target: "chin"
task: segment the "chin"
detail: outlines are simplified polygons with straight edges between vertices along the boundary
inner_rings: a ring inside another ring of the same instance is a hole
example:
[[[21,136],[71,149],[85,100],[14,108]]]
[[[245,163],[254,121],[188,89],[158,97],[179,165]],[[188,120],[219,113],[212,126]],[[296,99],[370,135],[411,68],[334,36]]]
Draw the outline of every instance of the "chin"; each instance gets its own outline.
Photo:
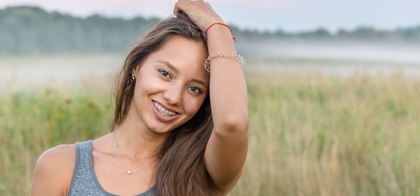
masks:
[[[168,134],[173,130],[182,125],[183,124],[177,125],[168,125],[160,124],[163,122],[156,122],[159,123],[154,125],[149,126],[149,129],[158,134]]]

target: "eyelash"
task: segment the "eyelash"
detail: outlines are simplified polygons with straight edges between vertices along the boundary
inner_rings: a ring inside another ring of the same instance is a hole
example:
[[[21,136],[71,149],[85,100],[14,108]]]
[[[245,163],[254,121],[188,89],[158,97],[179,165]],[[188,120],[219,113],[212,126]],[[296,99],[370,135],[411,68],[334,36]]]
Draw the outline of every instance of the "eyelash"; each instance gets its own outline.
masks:
[[[186,87],[194,93],[198,95],[202,94],[202,90],[199,88],[195,86],[188,86],[190,87]],[[192,88],[195,88],[195,90],[192,90]],[[196,90],[199,92],[194,91]]]
[[[171,74],[167,71],[162,69],[159,69],[158,72],[163,76],[166,78],[172,79],[172,78]]]

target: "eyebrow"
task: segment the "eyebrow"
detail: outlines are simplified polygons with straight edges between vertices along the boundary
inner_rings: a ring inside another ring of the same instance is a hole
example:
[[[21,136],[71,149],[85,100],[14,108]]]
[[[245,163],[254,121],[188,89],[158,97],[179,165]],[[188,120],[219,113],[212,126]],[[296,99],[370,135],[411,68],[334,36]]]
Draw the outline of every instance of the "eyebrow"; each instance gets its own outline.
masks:
[[[207,88],[208,88],[207,84],[201,80],[196,79],[192,79],[192,81],[202,85]]]
[[[179,70],[174,66],[170,63],[166,61],[162,61],[158,60],[157,62],[167,65],[167,66],[178,74],[179,74]]]
[[[158,60],[157,62],[161,63],[168,66],[168,67],[174,71],[178,74],[179,74],[179,70],[173,65],[170,63],[166,61],[164,61]],[[191,81],[195,82],[202,85],[207,88],[208,88],[208,86],[204,81],[196,79],[192,79]]]

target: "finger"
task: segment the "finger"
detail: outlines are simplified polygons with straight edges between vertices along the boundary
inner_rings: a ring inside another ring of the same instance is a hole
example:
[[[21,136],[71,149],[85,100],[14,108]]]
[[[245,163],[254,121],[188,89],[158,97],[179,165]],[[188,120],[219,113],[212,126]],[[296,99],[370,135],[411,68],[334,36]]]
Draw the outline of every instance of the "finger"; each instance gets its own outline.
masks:
[[[185,10],[188,10],[188,4],[189,6],[192,2],[189,0],[179,0],[175,5],[174,9],[173,11],[175,15],[180,11],[182,11],[186,13],[189,12]]]
[[[180,11],[181,11],[180,7],[179,9],[180,3],[182,0],[181,0],[176,3],[175,4],[173,11],[174,15],[175,15]]]
[[[177,7],[174,7],[173,12],[174,16],[175,15],[180,11]]]
[[[211,5],[209,4],[211,3],[205,2],[206,6],[210,8],[211,9],[213,9]]]
[[[179,1],[175,3],[174,12],[175,16],[176,14],[176,13],[180,11],[184,11],[185,10],[185,6],[187,6],[190,2],[191,4],[190,0],[179,0]]]

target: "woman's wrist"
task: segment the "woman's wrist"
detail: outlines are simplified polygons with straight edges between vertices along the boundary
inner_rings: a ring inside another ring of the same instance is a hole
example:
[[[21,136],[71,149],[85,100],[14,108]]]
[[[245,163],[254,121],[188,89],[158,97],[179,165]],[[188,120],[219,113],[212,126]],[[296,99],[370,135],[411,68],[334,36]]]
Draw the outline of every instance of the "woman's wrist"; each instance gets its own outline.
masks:
[[[227,27],[223,25],[213,25],[208,29],[206,33],[208,41],[209,41],[210,38],[217,37],[217,38],[224,37],[222,38],[226,37],[230,39],[231,41],[232,37],[232,33],[230,29],[230,28]]]
[[[214,23],[209,26],[208,27],[205,32],[207,34],[210,29],[215,26],[221,26],[226,28],[229,29],[230,33],[232,34],[232,38],[235,42],[237,41],[235,37],[233,36],[233,32],[232,30],[227,24],[223,23]]]
[[[214,25],[212,26],[206,30],[206,34],[208,35],[213,33],[214,34],[220,34],[222,32],[226,32],[230,35],[232,35],[232,34],[229,28],[225,26],[221,25]]]

